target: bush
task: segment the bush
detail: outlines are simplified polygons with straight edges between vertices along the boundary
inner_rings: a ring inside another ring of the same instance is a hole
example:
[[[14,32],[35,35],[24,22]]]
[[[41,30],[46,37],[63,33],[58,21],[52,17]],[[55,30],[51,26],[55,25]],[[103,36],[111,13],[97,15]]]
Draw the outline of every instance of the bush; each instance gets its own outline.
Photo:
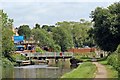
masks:
[[[19,53],[13,53],[9,56],[13,57],[11,58],[16,61],[17,60],[26,60],[26,56],[23,55]]]
[[[107,60],[109,65],[113,66],[117,71],[118,69],[118,57],[117,53],[113,52],[115,53],[113,53],[109,56]]]
[[[45,51],[40,48],[41,47],[37,47],[35,48],[36,52],[44,53]]]
[[[109,62],[107,63],[114,67],[117,71],[120,71],[120,66],[119,62],[118,57],[120,54],[120,45],[119,45],[116,51],[111,54],[108,58],[107,61]]]
[[[13,64],[6,58],[2,58],[2,78],[12,78],[13,76]]]

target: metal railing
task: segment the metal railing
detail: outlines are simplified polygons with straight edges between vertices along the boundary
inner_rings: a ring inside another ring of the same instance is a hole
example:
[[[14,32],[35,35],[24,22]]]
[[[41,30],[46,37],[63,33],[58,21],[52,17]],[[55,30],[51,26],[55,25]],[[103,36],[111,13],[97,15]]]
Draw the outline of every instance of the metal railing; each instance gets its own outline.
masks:
[[[64,57],[73,56],[73,52],[47,52],[43,53],[38,52],[34,53],[25,53],[23,54],[27,56],[25,57],[58,57],[63,56]]]

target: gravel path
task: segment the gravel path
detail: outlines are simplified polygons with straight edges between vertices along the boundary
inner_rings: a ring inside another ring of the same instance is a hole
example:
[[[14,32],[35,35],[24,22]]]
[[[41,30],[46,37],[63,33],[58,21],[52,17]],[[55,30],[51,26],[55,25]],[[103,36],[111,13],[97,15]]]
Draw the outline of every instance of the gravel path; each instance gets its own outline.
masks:
[[[97,68],[96,77],[95,75],[95,80],[97,80],[101,78],[103,79],[101,80],[105,79],[103,80],[108,80],[106,79],[107,77],[107,72],[105,66],[104,66],[97,62],[93,62],[93,64],[95,64]]]

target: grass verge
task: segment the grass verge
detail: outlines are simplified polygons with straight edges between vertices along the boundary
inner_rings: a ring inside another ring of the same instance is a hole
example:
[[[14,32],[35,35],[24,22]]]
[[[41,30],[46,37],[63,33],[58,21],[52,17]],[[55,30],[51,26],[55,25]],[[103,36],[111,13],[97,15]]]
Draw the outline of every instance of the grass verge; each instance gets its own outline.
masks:
[[[118,71],[115,70],[112,66],[107,64],[107,60],[103,60],[105,61],[100,61],[98,62],[105,66],[108,74],[107,75],[108,78],[118,78]]]
[[[95,65],[90,62],[84,62],[84,63],[80,65],[75,69],[68,73],[64,74],[61,78],[94,78],[95,76],[95,74],[94,74],[96,70],[97,69]]]

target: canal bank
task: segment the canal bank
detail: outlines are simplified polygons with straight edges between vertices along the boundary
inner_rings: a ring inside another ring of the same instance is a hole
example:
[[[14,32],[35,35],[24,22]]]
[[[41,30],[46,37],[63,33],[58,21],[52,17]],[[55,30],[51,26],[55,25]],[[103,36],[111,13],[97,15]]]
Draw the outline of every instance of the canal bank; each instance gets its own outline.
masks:
[[[95,76],[95,74],[93,73],[95,73],[97,69],[95,65],[90,62],[83,62],[83,63],[78,66],[78,67],[67,73],[62,76],[61,78],[94,78]]]

